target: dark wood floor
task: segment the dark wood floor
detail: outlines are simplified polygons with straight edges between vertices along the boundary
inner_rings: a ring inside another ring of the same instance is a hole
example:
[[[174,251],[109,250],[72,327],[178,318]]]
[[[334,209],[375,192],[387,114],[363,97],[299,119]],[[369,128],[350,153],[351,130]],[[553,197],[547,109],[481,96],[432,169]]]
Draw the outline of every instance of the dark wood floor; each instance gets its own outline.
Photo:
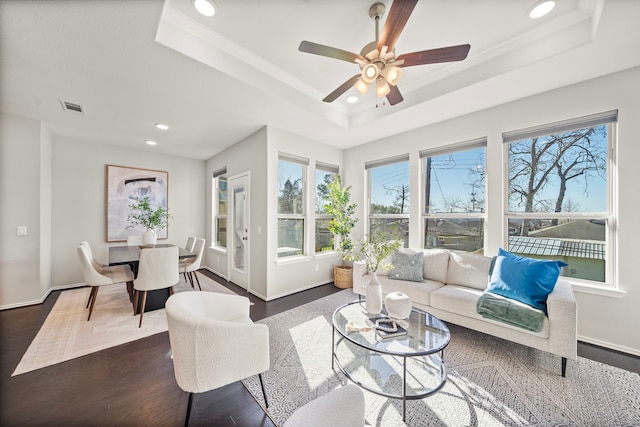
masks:
[[[51,309],[60,293],[56,291],[51,294],[43,304],[21,308],[0,311],[0,426],[101,426],[105,425],[124,426],[183,426],[188,396],[175,383],[168,336],[166,332],[11,378],[13,371]],[[271,422],[239,381],[220,389],[196,395],[190,425],[227,426],[273,426]],[[256,321],[338,291],[332,284],[326,285],[266,303],[207,271],[200,271],[240,294],[245,294],[255,303],[251,308],[251,317]],[[640,358],[586,344],[579,342],[578,351],[579,355],[618,367],[640,373]]]

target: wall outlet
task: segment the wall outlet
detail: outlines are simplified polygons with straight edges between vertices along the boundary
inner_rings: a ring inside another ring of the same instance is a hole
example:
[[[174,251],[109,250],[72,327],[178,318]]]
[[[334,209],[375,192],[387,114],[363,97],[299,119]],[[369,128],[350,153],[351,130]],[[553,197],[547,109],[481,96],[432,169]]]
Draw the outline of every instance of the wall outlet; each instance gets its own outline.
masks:
[[[319,271],[319,265],[317,262],[315,265],[315,271]]]
[[[28,232],[27,231],[27,226],[17,226],[17,235],[20,236],[27,236]]]

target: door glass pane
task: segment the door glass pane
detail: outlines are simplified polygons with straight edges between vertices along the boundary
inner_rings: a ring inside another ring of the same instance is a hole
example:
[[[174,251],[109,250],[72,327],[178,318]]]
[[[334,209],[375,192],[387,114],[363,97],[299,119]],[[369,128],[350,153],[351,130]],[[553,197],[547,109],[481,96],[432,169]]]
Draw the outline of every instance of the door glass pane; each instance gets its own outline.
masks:
[[[238,270],[244,272],[245,268],[245,240],[246,234],[244,220],[244,209],[245,195],[244,186],[233,187],[234,219],[234,234],[233,239],[234,243],[233,262],[233,267]]]

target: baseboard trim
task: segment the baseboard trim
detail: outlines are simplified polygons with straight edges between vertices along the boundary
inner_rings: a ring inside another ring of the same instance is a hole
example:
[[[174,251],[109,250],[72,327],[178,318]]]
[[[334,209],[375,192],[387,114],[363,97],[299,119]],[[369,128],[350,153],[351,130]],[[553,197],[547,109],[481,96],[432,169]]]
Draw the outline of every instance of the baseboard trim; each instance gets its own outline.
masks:
[[[25,307],[33,305],[42,304],[48,297],[53,291],[70,289],[75,288],[86,286],[86,283],[78,283],[76,284],[71,284],[52,287],[48,288],[47,290],[39,300],[24,301],[17,303],[4,305],[0,306],[0,311],[9,309]]]
[[[617,351],[640,357],[640,350],[618,345],[612,343],[591,338],[578,335],[578,341],[585,342],[583,343],[591,344],[611,350]]]

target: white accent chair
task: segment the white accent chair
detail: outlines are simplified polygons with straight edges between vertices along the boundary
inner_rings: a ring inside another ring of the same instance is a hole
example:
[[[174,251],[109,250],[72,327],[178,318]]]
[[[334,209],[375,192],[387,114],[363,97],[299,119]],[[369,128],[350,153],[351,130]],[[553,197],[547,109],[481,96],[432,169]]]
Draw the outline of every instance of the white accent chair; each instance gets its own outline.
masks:
[[[200,267],[203,255],[205,244],[205,239],[201,238],[197,238],[191,251],[196,253],[196,257],[194,258],[187,259],[183,262],[179,264],[180,271],[185,275],[185,282],[188,276],[190,284],[194,289],[194,282],[193,277],[195,276],[196,281],[200,290],[202,290],[196,272]]]
[[[149,291],[169,288],[169,295],[173,294],[173,286],[179,282],[178,262],[179,254],[179,248],[176,246],[156,248],[144,248],[140,250],[138,274],[134,282],[134,289],[135,291],[133,308],[135,316],[141,292],[142,296],[140,311],[140,316],[139,327],[141,327],[144,312],[146,304],[147,292]]]
[[[208,292],[178,292],[168,298],[165,306],[176,381],[179,387],[189,394],[185,425],[188,425],[194,393],[203,393],[258,374],[266,406],[268,405],[261,373],[267,371],[270,367],[269,344],[269,331],[266,325],[254,324],[249,316],[250,302],[247,297]]]
[[[87,306],[89,306],[89,314],[87,320],[89,322],[97,297],[98,291],[100,286],[110,285],[120,283],[126,283],[128,290],[132,285],[134,276],[130,269],[118,269],[111,271],[97,270],[94,266],[94,262],[91,251],[88,245],[79,244],[77,250],[83,271],[84,279],[87,284],[91,287],[91,290]]]
[[[353,384],[349,384],[323,395],[316,399],[297,409],[284,423],[283,427],[301,427],[305,426],[322,427],[361,427],[365,425],[365,405],[363,392],[359,387]]]
[[[134,236],[128,236],[127,239],[127,246],[142,246],[144,245],[143,236],[141,235],[138,235]]]

